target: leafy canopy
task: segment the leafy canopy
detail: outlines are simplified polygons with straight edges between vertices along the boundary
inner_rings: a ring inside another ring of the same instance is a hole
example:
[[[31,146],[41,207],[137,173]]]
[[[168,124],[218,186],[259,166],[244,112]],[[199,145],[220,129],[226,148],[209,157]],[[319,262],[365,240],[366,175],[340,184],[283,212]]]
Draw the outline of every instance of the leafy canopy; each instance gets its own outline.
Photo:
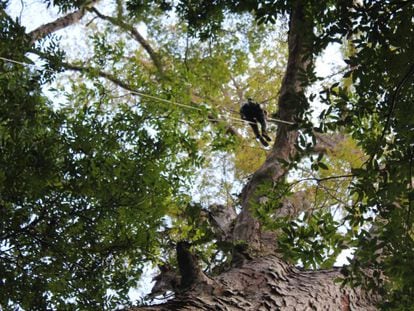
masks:
[[[235,121],[222,124],[239,109],[237,103],[247,94],[273,100],[268,104],[274,110],[284,54],[281,41],[274,45],[267,35],[276,26],[270,25],[289,11],[293,1],[130,1],[125,12],[120,0],[115,8],[118,23],[92,28],[88,42],[92,50],[90,58],[81,55],[74,61],[63,53],[53,38],[33,47],[19,24],[1,11],[0,56],[28,62],[28,52],[40,56],[48,64],[39,70],[5,62],[0,62],[0,248],[0,304],[3,308],[46,309],[112,309],[128,302],[128,291],[139,281],[145,262],[168,261],[172,243],[181,238],[191,239],[211,271],[227,258],[228,245],[217,245],[205,219],[205,207],[191,199],[189,183],[196,169],[217,164],[214,152],[236,153],[236,168],[240,178],[247,176],[258,162],[258,153],[242,140],[227,133],[243,133],[243,125]],[[256,215],[270,228],[283,230],[281,241],[287,258],[313,268],[331,266],[340,249],[353,247],[356,251],[346,280],[355,285],[363,283],[383,292],[387,309],[406,309],[414,304],[413,241],[413,125],[414,29],[412,22],[414,7],[409,1],[308,1],[306,11],[316,24],[315,55],[331,43],[336,41],[349,47],[344,78],[320,93],[310,95],[308,101],[317,99],[328,107],[320,116],[319,131],[344,131],[353,137],[332,154],[307,158],[305,134],[313,127],[303,129],[298,148],[304,152],[292,166],[302,170],[300,178],[313,182],[295,181],[265,188],[272,201],[257,206]],[[312,208],[297,218],[274,222],[272,215],[281,203],[281,197],[300,190],[313,200]],[[150,43],[154,45],[164,65],[165,77],[160,77],[147,52],[130,38],[130,29],[118,20],[135,25],[145,21]],[[54,78],[58,81],[54,92],[66,98],[57,104],[44,96],[45,85]],[[87,3],[78,1],[53,1],[62,12],[81,7]],[[335,179],[335,175],[353,175],[350,179]],[[136,96],[131,89],[154,97]],[[361,271],[366,268],[373,272],[367,278]],[[237,22],[230,24],[231,16],[237,16]],[[70,69],[69,75],[54,75]],[[179,108],[174,102],[191,108]]]

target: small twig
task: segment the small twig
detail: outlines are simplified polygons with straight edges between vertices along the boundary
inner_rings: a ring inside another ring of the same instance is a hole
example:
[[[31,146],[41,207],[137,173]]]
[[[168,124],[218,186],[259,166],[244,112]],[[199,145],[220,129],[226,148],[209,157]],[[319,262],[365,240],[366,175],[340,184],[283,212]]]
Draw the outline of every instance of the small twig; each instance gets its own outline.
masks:
[[[310,177],[298,180],[290,184],[292,186],[296,185],[302,182],[309,181],[315,181],[318,183],[328,180],[335,179],[348,178],[352,178],[358,176],[355,174],[346,174],[344,175],[340,175],[325,177],[324,178]]]
[[[85,26],[88,27],[89,27],[90,24],[96,19],[98,19],[98,17],[97,16],[93,17],[88,23],[87,22]]]

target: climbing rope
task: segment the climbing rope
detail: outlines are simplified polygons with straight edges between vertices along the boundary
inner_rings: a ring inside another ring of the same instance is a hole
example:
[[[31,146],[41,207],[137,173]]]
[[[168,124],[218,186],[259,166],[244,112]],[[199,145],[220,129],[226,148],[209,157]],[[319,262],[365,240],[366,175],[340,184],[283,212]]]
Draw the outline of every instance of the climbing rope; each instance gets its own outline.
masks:
[[[200,108],[181,103],[180,103],[162,98],[144,93],[138,91],[134,91],[130,90],[129,93],[133,94],[150,99],[156,100],[156,101],[170,104],[181,107],[198,111],[205,111],[205,109]],[[29,66],[39,68],[42,68],[36,65],[18,61],[2,57],[0,57],[1,60],[25,66]],[[289,121],[272,118],[268,118],[268,120],[273,122],[278,123],[289,125],[293,125],[296,123]],[[244,123],[250,123],[249,121],[234,117],[230,116],[226,118],[236,121]],[[222,121],[224,120],[218,119],[211,119],[209,120],[216,121]]]

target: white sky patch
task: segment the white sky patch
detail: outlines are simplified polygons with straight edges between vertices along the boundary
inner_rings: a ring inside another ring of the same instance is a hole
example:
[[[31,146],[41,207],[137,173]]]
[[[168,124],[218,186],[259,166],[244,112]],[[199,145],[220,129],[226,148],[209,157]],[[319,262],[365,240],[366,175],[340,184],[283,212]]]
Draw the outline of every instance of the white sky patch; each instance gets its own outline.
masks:
[[[341,252],[338,256],[334,265],[335,266],[340,266],[349,265],[350,263],[348,259],[349,258],[353,258],[355,250],[355,248],[349,248],[351,249],[346,249]]]
[[[343,56],[338,43],[333,44],[329,44],[325,50],[323,51],[321,55],[316,58],[315,63],[315,67],[317,75],[321,77],[327,77],[335,73],[340,68],[347,64],[343,61]]]
[[[319,101],[319,93],[326,87],[334,83],[334,82],[338,82],[341,77],[342,70],[345,68],[346,64],[343,60],[343,54],[341,50],[341,46],[337,43],[329,44],[325,50],[315,59],[315,70],[317,76],[324,80],[319,81],[314,84],[307,90],[306,94],[309,98],[310,94],[317,94],[314,100],[311,104],[311,108],[313,109],[312,118],[313,123],[317,126],[319,125],[319,120],[318,118],[322,111],[328,107]]]
[[[128,294],[131,300],[131,301],[135,301],[135,302],[140,300],[140,298],[143,298],[150,293],[155,282],[153,279],[157,271],[157,270],[150,265],[149,264],[145,266],[143,270],[142,279],[139,283],[137,288],[132,288],[130,289]]]
[[[41,25],[50,22],[54,20],[58,17],[58,10],[53,7],[47,8],[46,4],[42,3],[39,1],[15,1],[10,1],[10,4],[7,8],[6,12],[13,17],[18,18],[21,24],[26,27],[26,32],[29,32],[35,29]],[[38,12],[42,12],[42,14],[38,14]]]

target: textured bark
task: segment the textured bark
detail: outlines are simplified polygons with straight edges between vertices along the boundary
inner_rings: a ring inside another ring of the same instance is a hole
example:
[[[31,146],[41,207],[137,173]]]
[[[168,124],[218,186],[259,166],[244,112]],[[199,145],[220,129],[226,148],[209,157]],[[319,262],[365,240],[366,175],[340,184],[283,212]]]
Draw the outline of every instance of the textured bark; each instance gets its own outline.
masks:
[[[204,284],[200,283],[191,290],[184,293],[177,293],[175,299],[161,305],[128,309],[133,310],[253,310],[339,310],[376,310],[373,304],[379,297],[371,296],[360,289],[342,288],[333,281],[341,275],[339,269],[326,270],[314,272],[302,271],[289,265],[279,258],[273,255],[269,255],[251,260],[240,267],[234,268],[226,272]]]
[[[220,241],[231,241],[233,226],[235,220],[237,216],[236,210],[231,206],[217,205],[215,204],[211,206],[210,205],[208,218],[214,232],[215,232],[216,238]]]

